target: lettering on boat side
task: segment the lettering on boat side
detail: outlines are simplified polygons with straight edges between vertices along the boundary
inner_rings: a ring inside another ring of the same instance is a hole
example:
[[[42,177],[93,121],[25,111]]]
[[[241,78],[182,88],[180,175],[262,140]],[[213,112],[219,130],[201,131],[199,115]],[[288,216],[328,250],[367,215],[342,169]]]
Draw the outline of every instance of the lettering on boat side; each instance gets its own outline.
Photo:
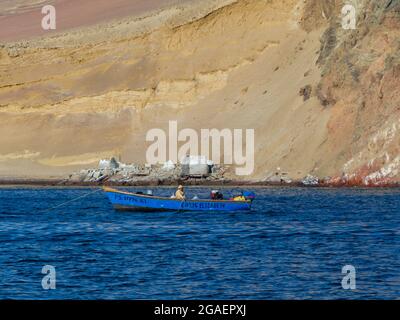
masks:
[[[204,305],[200,304],[195,307],[190,308],[185,306],[170,306],[163,304],[160,306],[155,307],[154,314],[162,316],[163,315],[179,316],[184,318],[191,314],[202,315],[206,316],[209,315],[224,315],[237,316],[246,317],[246,305],[227,304],[219,305]]]
[[[182,204],[182,208],[186,208],[205,209],[221,209],[225,208],[225,204],[223,203],[217,203],[203,202],[205,203],[199,202],[185,202]]]
[[[123,201],[132,203],[145,204],[147,203],[147,200],[143,198],[138,198],[126,195],[122,195],[116,194],[115,193],[114,198],[117,201]]]

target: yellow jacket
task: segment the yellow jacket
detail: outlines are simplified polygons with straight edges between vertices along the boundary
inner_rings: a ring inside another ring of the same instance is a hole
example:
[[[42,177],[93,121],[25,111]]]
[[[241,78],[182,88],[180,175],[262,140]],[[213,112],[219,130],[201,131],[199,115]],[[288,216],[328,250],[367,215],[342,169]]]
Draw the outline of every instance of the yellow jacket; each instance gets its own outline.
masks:
[[[175,194],[175,198],[179,200],[185,200],[185,195],[183,191],[181,190],[177,190]]]

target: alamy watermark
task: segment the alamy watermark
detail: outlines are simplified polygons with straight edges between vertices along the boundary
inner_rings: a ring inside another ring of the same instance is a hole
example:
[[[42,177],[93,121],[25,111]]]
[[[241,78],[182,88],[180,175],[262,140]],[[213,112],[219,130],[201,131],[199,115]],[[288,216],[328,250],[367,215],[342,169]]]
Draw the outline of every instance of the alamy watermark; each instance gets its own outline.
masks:
[[[346,30],[352,30],[356,29],[356,10],[353,4],[345,4],[342,8],[341,12],[342,16],[341,19],[342,28]],[[41,24],[43,30],[56,30],[56,8],[52,5],[44,5],[41,10],[42,14],[45,15],[42,19]]]
[[[56,270],[54,266],[48,265],[44,265],[46,266],[43,266],[41,273],[45,275],[42,279],[42,282],[41,282],[43,290],[52,290],[56,289]]]
[[[168,133],[159,128],[152,129],[147,132],[146,137],[146,142],[153,142],[148,148],[146,154],[146,160],[148,164],[157,164],[171,161],[176,164],[188,155],[195,156],[201,156],[212,161],[215,164],[236,165],[235,171],[236,175],[243,176],[252,174],[254,170],[254,155],[255,133],[254,129],[224,129],[220,130],[216,129],[200,129],[200,137],[196,130],[187,128],[178,131],[178,125],[177,121],[169,121],[169,128]],[[242,138],[245,130],[245,140]],[[223,154],[221,156],[221,150],[223,150]]]
[[[356,11],[355,7],[351,4],[347,4],[343,6],[341,11],[342,15],[342,28],[345,30],[355,30],[356,28]]]
[[[342,280],[341,284],[343,289],[348,290],[355,290],[356,288],[356,270],[354,266],[350,265],[345,265],[342,269],[342,274],[344,274],[345,275]]]
[[[47,6],[43,6],[41,12],[45,15],[42,19],[41,24],[43,30],[55,30],[56,28],[56,10],[54,6],[50,5],[45,5]]]

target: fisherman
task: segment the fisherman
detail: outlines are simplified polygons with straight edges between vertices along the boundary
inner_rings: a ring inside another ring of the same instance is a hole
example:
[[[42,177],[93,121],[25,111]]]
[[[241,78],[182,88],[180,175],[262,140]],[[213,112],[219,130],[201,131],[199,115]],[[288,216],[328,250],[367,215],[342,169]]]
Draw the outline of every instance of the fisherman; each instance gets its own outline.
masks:
[[[175,194],[175,198],[178,200],[185,200],[185,196],[184,189],[182,185],[179,185],[177,190]]]

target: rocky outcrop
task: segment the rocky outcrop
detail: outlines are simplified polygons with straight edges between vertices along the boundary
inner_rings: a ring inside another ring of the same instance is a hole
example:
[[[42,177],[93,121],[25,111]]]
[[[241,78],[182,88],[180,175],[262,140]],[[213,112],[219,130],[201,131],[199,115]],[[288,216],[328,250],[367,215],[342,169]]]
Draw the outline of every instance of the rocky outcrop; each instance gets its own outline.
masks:
[[[174,164],[166,163],[162,165],[150,165],[128,164],[121,163],[114,158],[108,160],[101,160],[98,167],[89,169],[81,170],[70,175],[63,180],[62,184],[95,184],[134,185],[142,185],[151,184],[155,185],[170,184],[174,184],[178,181],[195,182],[200,181],[204,183],[205,181],[214,182],[223,182],[226,180],[224,176],[226,171],[225,167],[218,165],[210,165],[210,170],[200,176],[196,175],[191,175],[191,173],[184,169],[184,165],[180,164]]]

